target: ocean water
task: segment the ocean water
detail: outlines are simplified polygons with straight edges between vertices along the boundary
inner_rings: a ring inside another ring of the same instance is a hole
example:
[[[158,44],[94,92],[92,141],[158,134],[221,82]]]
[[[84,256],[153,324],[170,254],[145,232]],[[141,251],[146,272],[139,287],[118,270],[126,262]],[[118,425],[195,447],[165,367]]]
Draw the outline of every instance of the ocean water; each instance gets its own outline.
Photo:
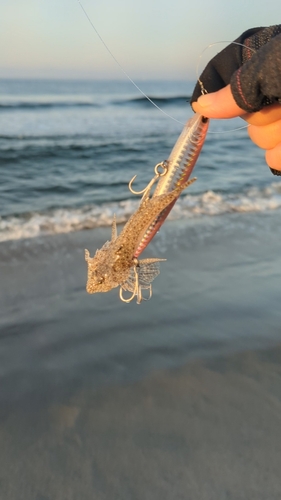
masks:
[[[169,217],[146,251],[147,256],[167,259],[154,283],[152,300],[139,306],[122,304],[116,288],[107,294],[88,295],[85,290],[86,278],[85,247],[92,254],[110,238],[112,218],[116,214],[117,222],[124,223],[137,208],[140,198],[130,193],[127,182],[137,173],[134,189],[141,190],[154,175],[154,165],[167,158],[186,121],[192,114],[188,101],[194,85],[187,82],[137,82],[142,89],[166,114],[153,107],[129,82],[51,81],[1,81],[0,86],[1,95],[0,132],[0,273],[1,277],[0,296],[0,349],[2,375],[17,387],[8,391],[9,396],[24,392],[20,382],[27,376],[27,391],[40,390],[35,381],[41,377],[49,385],[62,365],[61,379],[66,384],[74,369],[72,345],[77,345],[74,364],[78,380],[90,358],[94,380],[117,378],[115,356],[122,358],[122,366],[130,366],[128,378],[133,378],[132,359],[141,359],[139,374],[147,366],[158,366],[159,359],[170,365],[198,352],[208,353],[230,346],[239,346],[242,337],[245,344],[279,338],[279,286],[281,270],[279,225],[281,202],[281,181],[273,177],[265,163],[262,151],[252,144],[240,119],[213,122],[194,171],[198,179],[178,200]],[[38,375],[30,377],[30,365]],[[55,370],[48,369],[51,358]],[[139,334],[143,340],[135,342]]]
[[[161,499],[182,498],[221,500],[280,498],[280,347],[281,230],[280,226],[281,182],[270,173],[261,152],[249,139],[240,119],[212,123],[194,172],[198,180],[179,198],[168,219],[146,250],[147,256],[168,259],[161,263],[161,273],[154,282],[151,301],[125,304],[120,301],[117,288],[106,294],[87,295],[84,249],[89,248],[91,255],[110,238],[113,213],[121,224],[137,209],[139,198],[128,191],[128,181],[137,174],[134,189],[141,190],[154,175],[154,165],[167,158],[185,123],[192,114],[188,101],[193,84],[185,82],[136,82],[176,122],[155,108],[128,82],[0,81],[0,466],[0,500],[40,500]]]
[[[139,200],[128,191],[128,181],[136,174],[135,189],[142,189],[152,177],[155,164],[167,158],[182,129],[182,125],[192,114],[188,100],[194,86],[189,82],[137,82],[144,92],[166,113],[172,116],[176,121],[162,113],[140,94],[130,82],[112,81],[9,81],[1,80],[0,85],[0,242],[76,231],[109,225],[115,212],[118,222],[124,222],[135,210]],[[281,183],[271,175],[264,161],[262,152],[251,143],[245,129],[234,130],[244,125],[241,119],[213,122],[195,171],[198,181],[184,193],[171,214],[171,218],[199,218],[206,215],[210,217],[235,212],[271,212],[281,208]]]

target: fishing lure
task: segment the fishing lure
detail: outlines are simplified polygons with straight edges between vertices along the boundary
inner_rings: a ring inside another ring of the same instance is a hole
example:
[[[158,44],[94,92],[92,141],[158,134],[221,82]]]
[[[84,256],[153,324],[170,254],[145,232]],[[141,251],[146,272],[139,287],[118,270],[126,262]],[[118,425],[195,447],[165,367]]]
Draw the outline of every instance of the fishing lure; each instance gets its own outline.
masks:
[[[136,177],[135,175],[129,183],[129,190],[135,194],[143,194],[158,180],[153,196],[156,197],[162,194],[169,192],[186,181],[190,176],[203,146],[208,130],[209,120],[201,115],[197,113],[187,121],[167,160],[156,165],[155,170],[155,176],[143,191],[137,192],[132,189],[132,184]],[[172,203],[163,210],[155,219],[146,231],[140,244],[136,251],[134,256],[138,257],[147,246],[158,231],[162,225],[176,202],[176,198]]]
[[[117,236],[116,221],[114,217],[112,228],[112,235],[111,242],[107,241],[100,250],[97,250],[94,257],[90,257],[89,251],[85,249],[85,259],[88,265],[88,273],[86,289],[88,293],[106,292],[120,285],[120,299],[125,302],[131,302],[136,296],[138,305],[143,300],[149,300],[152,295],[152,282],[159,273],[159,262],[167,260],[154,258],[138,260],[139,256],[157,232],[183,190],[196,180],[188,180],[202,147],[208,128],[208,121],[200,115],[196,115],[187,122],[170,155],[168,160],[156,165],[155,170],[155,175],[146,188],[138,193],[132,189],[132,183],[136,177],[135,175],[129,184],[129,189],[135,194],[143,194],[140,206],[127,222],[119,236]],[[131,296],[127,299],[123,295],[123,291],[131,292]],[[144,297],[142,293],[143,289],[148,290],[148,298]],[[152,186],[157,183],[154,192],[150,198]]]

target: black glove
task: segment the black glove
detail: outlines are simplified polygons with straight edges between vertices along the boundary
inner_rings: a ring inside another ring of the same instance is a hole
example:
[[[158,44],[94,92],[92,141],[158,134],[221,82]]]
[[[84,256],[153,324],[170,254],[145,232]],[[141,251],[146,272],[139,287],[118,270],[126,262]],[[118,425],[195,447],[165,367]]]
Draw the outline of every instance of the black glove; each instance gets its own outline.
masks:
[[[234,41],[242,44],[246,46],[231,44],[215,56],[208,64],[200,76],[200,81],[207,92],[214,92],[230,84],[233,96],[238,106],[247,112],[255,112],[261,110],[264,106],[278,102],[281,104],[281,25],[277,25],[265,28],[255,28],[248,30]],[[196,101],[202,93],[201,85],[197,82],[191,98],[191,104]],[[281,171],[269,168],[274,175],[281,176]]]
[[[253,112],[258,111],[266,105],[276,102],[281,102],[281,25],[277,25],[266,28],[261,27],[248,30],[234,41],[246,45],[244,46],[231,44],[224,49],[213,58],[208,64],[199,78],[207,92],[214,92],[224,87],[230,83],[232,92],[237,105],[247,112]],[[195,87],[191,99],[191,103],[197,100],[201,93],[201,87],[198,81]]]

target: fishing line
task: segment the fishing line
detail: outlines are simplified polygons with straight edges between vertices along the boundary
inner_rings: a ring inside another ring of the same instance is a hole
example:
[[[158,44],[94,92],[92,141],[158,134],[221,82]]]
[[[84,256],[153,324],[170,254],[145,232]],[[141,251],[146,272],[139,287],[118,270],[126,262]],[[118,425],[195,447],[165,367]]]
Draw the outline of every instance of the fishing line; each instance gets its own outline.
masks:
[[[199,72],[199,67],[201,59],[204,53],[209,49],[216,45],[221,44],[232,44],[240,46],[246,48],[246,49],[251,51],[254,53],[256,52],[253,48],[249,47],[244,44],[234,41],[218,41],[210,44],[203,49],[198,58],[196,68],[196,76],[200,86],[201,87],[202,95],[208,93],[206,89],[204,88],[203,84],[200,79]]]
[[[202,95],[206,95],[208,93],[206,89],[204,87],[203,83],[200,79],[199,65],[203,55],[206,51],[216,45],[221,44],[234,44],[239,46],[244,47],[248,50],[251,50],[254,54],[256,51],[252,48],[245,45],[245,44],[234,41],[217,41],[219,42],[214,42],[205,47],[200,54],[197,61],[196,70],[196,74],[197,80],[201,88],[201,91]],[[243,126],[235,128],[235,129],[219,131],[209,131],[208,134],[223,134],[232,132],[244,129],[248,127],[250,125],[243,125]]]
[[[166,112],[161,108],[148,96],[141,89],[129,75],[124,68],[119,62],[98,31],[85,9],[80,0],[77,1],[81,8],[88,21],[94,30],[96,34],[100,40],[111,57],[115,62],[126,77],[143,96],[156,108],[163,114],[174,121],[181,125],[185,125],[185,123],[178,120],[171,115]],[[199,67],[201,59],[203,55],[207,50],[216,45],[224,43],[233,44],[239,45],[255,52],[255,50],[241,43],[233,41],[220,41],[209,44],[207,47],[205,47],[199,56],[197,61],[196,70],[197,81],[198,81],[202,91],[202,94],[206,94],[207,92],[200,80],[199,71]],[[243,129],[248,127],[248,125],[245,125],[234,129],[223,131],[209,131],[209,134],[221,134],[228,133]]]
[[[91,19],[80,1],[81,0],[77,0],[87,19],[107,51],[121,70],[128,79],[143,96],[154,106],[165,115],[176,122],[182,125],[184,125],[184,123],[178,120],[169,114],[167,113],[156,104],[152,99],[147,96],[133,80],[128,74],[123,67],[116,58],[108,46],[105,42],[93,23]]]

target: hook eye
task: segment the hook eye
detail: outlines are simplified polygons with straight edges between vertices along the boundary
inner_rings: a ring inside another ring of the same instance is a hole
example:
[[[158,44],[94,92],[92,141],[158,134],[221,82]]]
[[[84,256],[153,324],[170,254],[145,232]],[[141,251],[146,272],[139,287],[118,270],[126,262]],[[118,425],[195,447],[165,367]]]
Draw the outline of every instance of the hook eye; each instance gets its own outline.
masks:
[[[157,177],[161,177],[165,175],[166,175],[168,168],[168,162],[169,161],[165,160],[164,161],[157,164],[156,165],[154,169],[155,173]],[[162,172],[158,169],[162,168]]]

